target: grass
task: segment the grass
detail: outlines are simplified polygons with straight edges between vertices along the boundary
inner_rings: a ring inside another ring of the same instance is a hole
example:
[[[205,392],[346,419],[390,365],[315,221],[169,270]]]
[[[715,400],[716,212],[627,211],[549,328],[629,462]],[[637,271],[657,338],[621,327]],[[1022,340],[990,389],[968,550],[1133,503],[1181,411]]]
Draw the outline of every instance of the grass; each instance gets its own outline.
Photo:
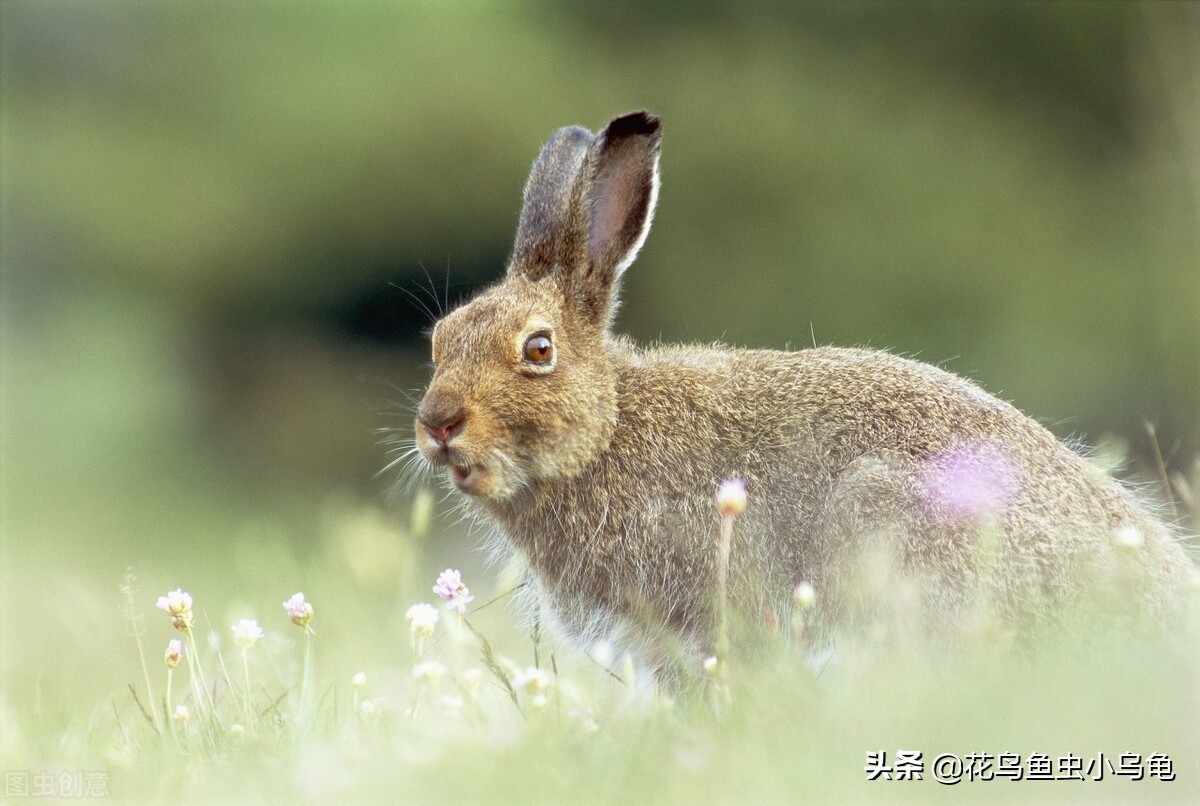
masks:
[[[631,662],[596,647],[589,655],[519,628],[503,605],[514,576],[463,578],[477,596],[461,615],[432,593],[433,574],[382,611],[365,616],[358,600],[371,594],[352,574],[319,584],[310,621],[290,596],[288,559],[280,554],[255,589],[241,591],[233,603],[175,597],[171,614],[154,606],[159,595],[129,578],[104,620],[132,626],[92,672],[125,680],[100,701],[15,708],[6,698],[0,745],[6,775],[97,774],[119,802],[258,800],[468,802],[780,802],[960,798],[1006,800],[1195,802],[1200,795],[1200,640],[1200,597],[1185,624],[1167,640],[1129,633],[1080,637],[1068,625],[1020,647],[983,633],[952,649],[918,635],[880,634],[868,643],[840,647],[835,662],[818,666],[800,644],[784,640],[750,660],[733,648],[705,689],[659,692]],[[976,771],[952,786],[932,780],[934,759],[949,753]],[[923,780],[890,780],[898,751],[920,751]],[[1054,774],[1089,779],[1011,782],[1013,753],[1024,777],[1044,762]],[[430,529],[427,500],[413,508],[426,521],[409,523],[409,540]],[[263,637],[235,644],[234,622],[242,636],[258,634],[240,618],[257,613]],[[182,657],[172,670],[163,655],[171,639],[181,640]],[[437,623],[410,605],[423,601],[436,607]],[[869,781],[870,754],[879,753],[879,777]],[[343,518],[360,528],[370,519],[352,512]]]

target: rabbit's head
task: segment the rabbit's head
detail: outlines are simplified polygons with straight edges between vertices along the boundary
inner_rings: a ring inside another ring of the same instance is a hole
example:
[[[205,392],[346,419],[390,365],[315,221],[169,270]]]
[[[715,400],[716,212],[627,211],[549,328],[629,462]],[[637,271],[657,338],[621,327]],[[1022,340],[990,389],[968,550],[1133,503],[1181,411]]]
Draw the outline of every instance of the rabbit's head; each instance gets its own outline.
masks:
[[[607,446],[616,423],[616,383],[607,331],[615,309],[619,278],[635,257],[649,230],[658,190],[658,160],[661,137],[659,119],[642,111],[614,119],[597,135],[576,126],[558,130],[541,150],[527,182],[515,244],[504,280],[437,322],[432,333],[433,376],[418,410],[415,426],[418,447],[431,465],[446,467],[452,482],[464,493],[488,500],[508,500],[537,481],[575,475]]]

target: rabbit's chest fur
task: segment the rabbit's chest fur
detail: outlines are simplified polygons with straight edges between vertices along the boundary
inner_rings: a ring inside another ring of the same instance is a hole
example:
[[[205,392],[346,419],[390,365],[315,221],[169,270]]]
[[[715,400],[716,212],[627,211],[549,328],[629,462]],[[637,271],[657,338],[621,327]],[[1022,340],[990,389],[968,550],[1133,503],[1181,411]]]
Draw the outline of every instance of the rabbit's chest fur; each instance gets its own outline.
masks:
[[[913,580],[918,618],[936,624],[950,622],[982,598],[1007,615],[1024,615],[1071,592],[1081,581],[1076,567],[1110,554],[1113,530],[1132,524],[1148,537],[1151,573],[1173,584],[1188,564],[1178,546],[1116,483],[1094,470],[1039,425],[970,383],[931,366],[875,351],[823,348],[790,353],[682,347],[640,351],[615,345],[618,405],[611,443],[577,476],[535,484],[529,495],[491,511],[507,537],[533,570],[540,592],[562,629],[581,643],[613,637],[653,655],[672,642],[694,653],[705,652],[711,635],[719,521],[711,497],[721,479],[743,478],[751,503],[735,527],[731,565],[731,595],[746,620],[787,624],[793,586],[807,580],[820,592],[824,629],[876,618],[884,602],[868,593],[873,574]],[[998,488],[993,512],[963,512],[955,500],[938,501],[938,469],[956,462]],[[980,565],[979,532],[986,525],[997,562]]]

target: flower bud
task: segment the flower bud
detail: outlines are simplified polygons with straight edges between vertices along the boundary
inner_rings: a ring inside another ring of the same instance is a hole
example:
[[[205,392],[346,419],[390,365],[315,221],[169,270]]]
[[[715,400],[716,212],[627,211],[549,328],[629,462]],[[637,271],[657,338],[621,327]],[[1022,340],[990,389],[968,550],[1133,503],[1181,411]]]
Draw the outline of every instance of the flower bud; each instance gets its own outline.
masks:
[[[736,517],[745,512],[747,505],[746,485],[742,479],[732,479],[723,482],[719,485],[715,500],[716,507],[723,517]]]
[[[164,658],[166,664],[170,669],[174,669],[179,663],[181,659],[182,650],[181,641],[174,639],[168,642]]]

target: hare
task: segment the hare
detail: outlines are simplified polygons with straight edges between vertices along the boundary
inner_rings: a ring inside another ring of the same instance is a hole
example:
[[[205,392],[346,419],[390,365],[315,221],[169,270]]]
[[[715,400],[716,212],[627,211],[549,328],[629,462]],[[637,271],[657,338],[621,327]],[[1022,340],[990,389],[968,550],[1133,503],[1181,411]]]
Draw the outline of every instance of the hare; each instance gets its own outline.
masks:
[[[817,594],[811,629],[829,635],[881,618],[903,601],[912,620],[935,631],[953,631],[977,617],[982,604],[1006,625],[1035,622],[1101,579],[1124,584],[1122,602],[1159,619],[1176,609],[1194,571],[1177,540],[1123,488],[1012,406],[940,368],[879,351],[825,347],[789,352],[709,346],[638,346],[611,331],[620,280],[648,236],[659,190],[660,119],[643,111],[615,118],[596,135],[578,126],[558,129],[540,152],[525,187],[514,248],[503,280],[436,322],[431,336],[434,371],[415,420],[417,447],[526,562],[536,594],[561,632],[581,645],[603,638],[640,653],[652,665],[711,653],[719,518],[712,499],[721,480],[744,479],[750,504],[736,523],[729,575],[729,600],[747,623],[788,623],[796,584],[808,581]]]

